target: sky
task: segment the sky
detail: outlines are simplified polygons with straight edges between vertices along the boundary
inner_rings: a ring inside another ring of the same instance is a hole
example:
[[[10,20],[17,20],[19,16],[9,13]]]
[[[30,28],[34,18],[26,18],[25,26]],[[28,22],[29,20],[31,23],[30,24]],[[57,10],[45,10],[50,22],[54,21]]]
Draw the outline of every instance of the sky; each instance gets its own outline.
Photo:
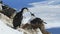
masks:
[[[17,9],[17,10],[22,8],[25,7],[33,7],[31,5],[27,5],[30,3],[37,2],[45,1],[43,0],[3,0],[4,3],[7,4],[12,7]]]
[[[60,26],[60,0],[3,0],[4,4],[6,4],[12,7],[17,9],[18,10],[19,10],[24,7],[28,7],[30,11],[36,15],[38,17],[42,19],[46,22],[48,23],[44,25],[46,25],[46,29],[48,29],[54,30],[54,28],[58,28],[57,31],[59,31],[60,29],[59,30]],[[53,31],[51,31],[51,32],[52,32]],[[50,31],[50,30],[49,30],[49,31]]]

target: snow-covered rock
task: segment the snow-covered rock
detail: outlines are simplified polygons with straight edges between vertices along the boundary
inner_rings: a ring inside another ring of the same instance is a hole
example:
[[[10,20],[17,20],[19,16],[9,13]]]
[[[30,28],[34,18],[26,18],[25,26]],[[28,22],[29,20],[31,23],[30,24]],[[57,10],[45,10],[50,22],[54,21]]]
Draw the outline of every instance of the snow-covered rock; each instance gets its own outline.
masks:
[[[0,20],[4,21],[3,22],[11,27],[13,27],[13,23],[12,25],[13,19],[11,19],[5,15],[1,13],[0,14]]]
[[[17,28],[16,30],[12,28],[11,27],[13,27],[12,20],[14,20],[7,17],[7,16],[1,13],[0,14],[0,34],[24,34],[25,31],[27,34],[30,34],[34,32],[34,31],[30,33],[30,32],[25,30],[21,28],[20,27],[20,31],[19,32]],[[38,34],[42,34],[40,30],[38,29],[37,28],[38,33],[37,31]],[[10,26],[10,27],[9,27],[9,26]]]
[[[4,25],[4,21],[0,20],[0,34],[23,34],[23,32],[20,32],[9,27],[5,24]]]

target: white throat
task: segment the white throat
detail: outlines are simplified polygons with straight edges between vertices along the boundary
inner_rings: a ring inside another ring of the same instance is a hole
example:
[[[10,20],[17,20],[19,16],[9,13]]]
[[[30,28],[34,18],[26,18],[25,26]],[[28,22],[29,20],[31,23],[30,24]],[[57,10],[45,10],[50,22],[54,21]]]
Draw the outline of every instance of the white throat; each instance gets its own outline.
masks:
[[[0,10],[2,10],[2,4],[0,2]]]
[[[30,12],[26,11],[23,11],[23,15],[22,24],[24,24],[28,23],[29,19],[31,18],[31,16]]]

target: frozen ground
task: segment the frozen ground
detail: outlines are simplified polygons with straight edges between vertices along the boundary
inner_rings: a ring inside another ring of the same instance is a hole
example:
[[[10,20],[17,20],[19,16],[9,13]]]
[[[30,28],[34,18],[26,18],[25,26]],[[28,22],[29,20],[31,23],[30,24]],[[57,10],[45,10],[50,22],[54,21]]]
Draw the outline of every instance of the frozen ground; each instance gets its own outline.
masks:
[[[13,29],[9,27],[5,24],[4,23],[4,22],[0,20],[0,34],[23,34],[23,33]]]
[[[0,34],[23,34],[23,32],[25,32],[24,30],[21,30],[22,31],[14,30],[14,29],[12,29],[11,27],[8,27],[11,26],[13,27],[11,22],[10,19],[4,15],[0,13]],[[39,32],[41,34],[41,32]],[[8,26],[7,25],[8,24]],[[28,32],[26,31],[26,32]],[[9,24],[10,24],[10,25]]]

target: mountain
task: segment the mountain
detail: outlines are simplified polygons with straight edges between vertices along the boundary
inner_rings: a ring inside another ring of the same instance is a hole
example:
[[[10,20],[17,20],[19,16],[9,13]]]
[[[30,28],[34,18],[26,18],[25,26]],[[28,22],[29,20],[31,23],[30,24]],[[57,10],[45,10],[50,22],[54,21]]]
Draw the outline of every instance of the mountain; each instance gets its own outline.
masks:
[[[10,27],[13,27],[12,23],[12,19],[9,18],[5,15],[1,13],[0,14],[0,34],[23,34],[23,32],[28,32],[22,29],[21,30],[21,31],[16,30]],[[38,32],[39,34],[43,34],[40,32],[42,31]]]

